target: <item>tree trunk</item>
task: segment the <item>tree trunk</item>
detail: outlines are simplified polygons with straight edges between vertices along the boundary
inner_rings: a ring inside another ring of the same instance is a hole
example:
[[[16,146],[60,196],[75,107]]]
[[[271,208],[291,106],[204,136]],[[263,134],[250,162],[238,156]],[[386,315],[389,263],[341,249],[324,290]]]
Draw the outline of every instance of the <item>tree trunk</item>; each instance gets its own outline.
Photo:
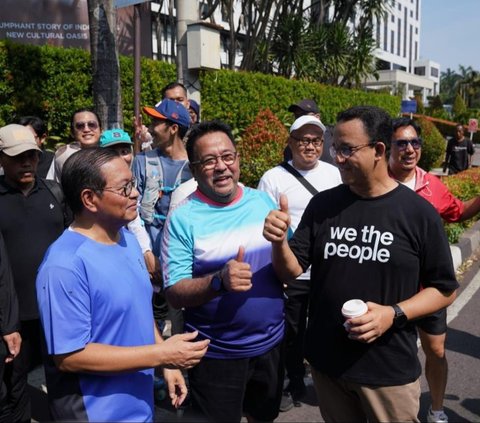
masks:
[[[92,72],[93,88],[93,94],[95,109],[99,116],[104,129],[119,127],[123,127],[119,58],[117,45],[116,12],[114,8],[114,0],[88,0],[88,7],[90,30],[90,37]]]

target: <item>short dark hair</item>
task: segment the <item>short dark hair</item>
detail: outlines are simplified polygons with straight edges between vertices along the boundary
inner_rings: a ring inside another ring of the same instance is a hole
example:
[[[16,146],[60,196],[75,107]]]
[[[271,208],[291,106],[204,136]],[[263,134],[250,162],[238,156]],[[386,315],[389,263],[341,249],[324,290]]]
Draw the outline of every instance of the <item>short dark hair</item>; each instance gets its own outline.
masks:
[[[85,189],[91,189],[99,192],[105,187],[106,183],[101,167],[112,160],[121,156],[115,149],[95,147],[94,148],[82,149],[70,156],[66,161],[62,169],[61,182],[66,201],[75,215],[83,210],[83,204],[81,198],[81,192]]]
[[[194,162],[196,160],[195,156],[194,151],[195,144],[198,139],[206,134],[216,132],[222,132],[226,134],[231,141],[235,147],[235,141],[231,129],[229,125],[221,121],[217,120],[213,120],[211,121],[206,121],[193,125],[191,128],[187,138],[186,147],[188,158],[190,162]]]
[[[183,140],[189,129],[189,127],[187,127],[180,125],[177,123],[167,120],[162,119],[162,122],[165,123],[166,126],[170,127],[175,124],[178,128],[178,136]]]
[[[355,106],[339,113],[337,116],[337,123],[358,119],[362,121],[364,128],[369,137],[371,142],[375,144],[380,141],[386,145],[387,154],[390,148],[393,131],[392,126],[392,120],[389,114],[384,110],[375,106]]]
[[[95,115],[96,118],[99,125],[100,130],[102,129],[100,117],[99,116],[92,108],[84,107],[85,108],[80,108],[74,111],[71,115],[70,124],[70,128],[73,135],[74,131],[74,118],[76,114],[84,112],[89,112]]]
[[[18,124],[25,126],[31,126],[35,132],[38,137],[42,137],[43,135],[47,135],[48,129],[46,124],[43,120],[36,116],[23,116],[18,120]]]
[[[164,87],[162,88],[161,93],[161,97],[162,99],[165,98],[166,91],[179,87],[183,89],[183,91],[184,91],[186,98],[188,94],[186,88],[182,83],[175,81],[168,84]]]
[[[392,120],[392,126],[393,132],[402,127],[412,126],[415,130],[419,138],[421,135],[421,128],[414,120],[407,117],[402,117],[400,118],[396,118]]]

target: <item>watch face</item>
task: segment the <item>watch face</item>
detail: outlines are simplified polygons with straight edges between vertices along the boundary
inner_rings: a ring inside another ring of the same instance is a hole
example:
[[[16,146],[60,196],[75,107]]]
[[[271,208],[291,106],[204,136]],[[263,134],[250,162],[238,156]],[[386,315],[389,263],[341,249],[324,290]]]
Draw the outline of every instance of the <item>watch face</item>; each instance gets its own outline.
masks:
[[[222,282],[218,275],[216,275],[212,278],[211,283],[212,289],[217,292],[221,290],[222,286]]]

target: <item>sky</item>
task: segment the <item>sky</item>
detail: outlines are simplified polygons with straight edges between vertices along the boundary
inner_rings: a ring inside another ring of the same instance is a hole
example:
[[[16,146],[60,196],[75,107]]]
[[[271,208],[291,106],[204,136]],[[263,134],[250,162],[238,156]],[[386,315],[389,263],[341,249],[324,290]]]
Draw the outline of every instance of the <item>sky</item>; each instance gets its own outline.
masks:
[[[459,65],[466,67],[470,66],[475,70],[480,71],[480,0],[421,0],[421,7],[420,59],[431,59],[440,64],[442,72],[449,68],[457,72]]]

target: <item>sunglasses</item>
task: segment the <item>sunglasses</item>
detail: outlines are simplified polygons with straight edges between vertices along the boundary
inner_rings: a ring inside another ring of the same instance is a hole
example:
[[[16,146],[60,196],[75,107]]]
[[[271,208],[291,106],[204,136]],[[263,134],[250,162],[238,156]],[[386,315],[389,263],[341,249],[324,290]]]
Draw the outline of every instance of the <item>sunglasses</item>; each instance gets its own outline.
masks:
[[[86,125],[90,130],[94,130],[98,129],[99,125],[96,121],[89,121],[87,122],[76,122],[74,125],[75,129],[81,131],[79,130],[83,130]]]
[[[402,151],[406,149],[410,144],[414,150],[419,150],[422,146],[422,139],[420,138],[414,138],[409,140],[405,139],[401,139],[392,142],[396,145],[398,149]]]

